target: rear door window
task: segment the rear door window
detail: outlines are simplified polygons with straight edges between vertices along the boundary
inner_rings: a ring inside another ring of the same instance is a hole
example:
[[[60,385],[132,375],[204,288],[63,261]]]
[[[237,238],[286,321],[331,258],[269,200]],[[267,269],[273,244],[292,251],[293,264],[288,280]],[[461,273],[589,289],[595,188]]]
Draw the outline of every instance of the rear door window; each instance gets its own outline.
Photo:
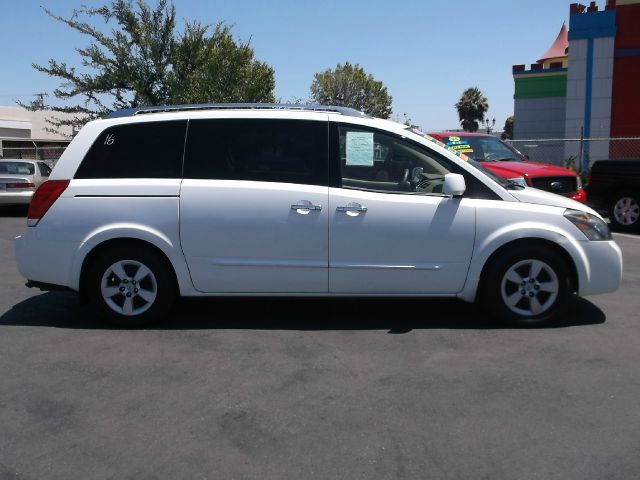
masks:
[[[326,186],[328,182],[328,122],[318,121],[275,119],[211,119],[211,120],[190,120],[185,159],[184,177],[194,179],[245,180],[267,182],[276,182]]]
[[[75,178],[83,179],[96,178],[181,178],[184,143],[187,121],[175,121],[153,122],[119,125],[106,129],[98,137],[86,155],[76,173]]]

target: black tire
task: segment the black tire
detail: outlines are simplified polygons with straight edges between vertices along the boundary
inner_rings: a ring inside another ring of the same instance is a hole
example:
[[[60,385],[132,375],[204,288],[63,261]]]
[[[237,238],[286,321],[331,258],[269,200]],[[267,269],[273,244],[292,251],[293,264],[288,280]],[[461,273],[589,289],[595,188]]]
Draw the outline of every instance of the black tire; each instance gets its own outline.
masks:
[[[159,321],[169,312],[175,303],[178,293],[176,282],[172,267],[165,257],[152,250],[136,245],[119,245],[99,253],[89,268],[86,280],[86,287],[89,300],[100,318],[113,325],[132,328],[150,325]],[[122,279],[115,273],[119,268],[112,269],[117,265],[123,268],[126,278]],[[104,298],[113,290],[117,290],[112,297]],[[140,265],[148,269],[150,273],[146,274]],[[143,276],[137,282],[135,278],[139,274]],[[129,314],[123,314],[128,308]],[[119,291],[124,289],[124,293]]]
[[[548,324],[563,311],[572,294],[571,270],[564,258],[554,251],[539,245],[524,246],[520,245],[508,249],[495,256],[486,267],[483,277],[478,299],[484,308],[497,319],[512,326],[523,327],[536,327]],[[531,282],[532,268],[541,266],[540,261],[542,266]],[[510,307],[507,303],[507,298],[518,302]],[[553,294],[554,276],[557,286]],[[519,283],[512,280],[520,277]],[[538,306],[543,309],[537,313]]]
[[[609,206],[609,218],[613,228],[620,231],[635,232],[640,231],[640,194],[628,191],[623,191],[616,194],[611,200]]]

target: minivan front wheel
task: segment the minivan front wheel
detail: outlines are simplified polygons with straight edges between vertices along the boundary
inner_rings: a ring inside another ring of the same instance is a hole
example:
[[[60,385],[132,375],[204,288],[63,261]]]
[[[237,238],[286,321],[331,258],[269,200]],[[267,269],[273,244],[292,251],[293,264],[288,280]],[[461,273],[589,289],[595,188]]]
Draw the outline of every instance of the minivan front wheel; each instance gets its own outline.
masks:
[[[539,326],[554,318],[565,306],[571,294],[570,272],[566,262],[558,253],[539,246],[512,248],[496,258],[488,267],[484,287],[481,291],[481,299],[486,309],[499,319],[517,326]]]
[[[130,246],[119,246],[101,253],[90,268],[87,279],[89,297],[101,318],[118,326],[137,327],[150,324],[158,320],[171,308],[177,297],[175,283],[166,261],[151,251],[134,245]]]

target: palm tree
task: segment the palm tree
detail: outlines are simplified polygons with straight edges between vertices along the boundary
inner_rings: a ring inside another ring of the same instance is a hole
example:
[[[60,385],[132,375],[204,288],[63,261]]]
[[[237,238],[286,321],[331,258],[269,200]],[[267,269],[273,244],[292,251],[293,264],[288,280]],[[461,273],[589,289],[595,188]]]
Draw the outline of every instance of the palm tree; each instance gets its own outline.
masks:
[[[489,107],[487,99],[481,91],[476,87],[465,89],[460,99],[454,106],[457,110],[461,125],[465,131],[474,132],[478,130],[479,126],[478,122],[484,120],[485,113],[487,112]]]
[[[503,132],[501,136],[502,139],[513,139],[514,135],[513,133],[514,131],[514,117],[513,115],[508,117],[505,121],[504,127],[503,128]]]

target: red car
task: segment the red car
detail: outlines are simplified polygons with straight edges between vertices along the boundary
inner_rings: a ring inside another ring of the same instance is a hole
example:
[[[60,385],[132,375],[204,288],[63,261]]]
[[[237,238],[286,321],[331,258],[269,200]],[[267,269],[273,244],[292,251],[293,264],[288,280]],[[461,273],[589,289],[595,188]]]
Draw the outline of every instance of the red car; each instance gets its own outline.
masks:
[[[565,196],[582,203],[586,203],[586,194],[579,176],[574,171],[558,166],[530,161],[519,151],[494,136],[480,133],[458,132],[427,133],[448,147],[468,156],[498,176],[512,181],[525,183],[529,186]]]

